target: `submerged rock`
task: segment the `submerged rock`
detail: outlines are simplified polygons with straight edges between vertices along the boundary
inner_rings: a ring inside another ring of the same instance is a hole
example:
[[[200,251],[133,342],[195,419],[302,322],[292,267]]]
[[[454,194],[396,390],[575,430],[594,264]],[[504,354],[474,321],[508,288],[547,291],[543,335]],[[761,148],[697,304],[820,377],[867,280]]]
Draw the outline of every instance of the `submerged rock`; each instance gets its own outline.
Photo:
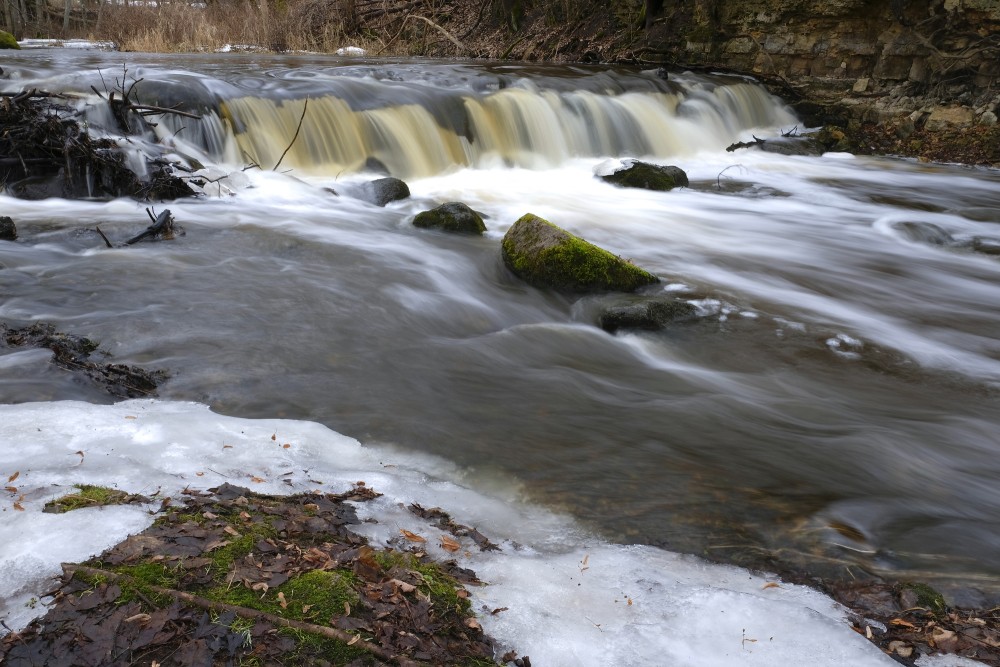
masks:
[[[385,177],[365,184],[361,191],[360,198],[378,206],[384,206],[388,203],[410,197],[410,192],[406,183],[398,178],[390,177]]]
[[[973,251],[983,254],[995,256],[1000,256],[1000,239],[981,237],[974,237],[971,241],[971,247]]]
[[[607,174],[599,174],[600,178],[605,181],[621,187],[639,188],[657,191],[668,191],[676,187],[686,187],[689,183],[687,175],[683,170],[675,166],[662,166],[630,159],[622,161],[620,167]]]
[[[454,233],[481,234],[486,231],[486,227],[481,216],[465,204],[460,202],[448,202],[430,210],[419,213],[413,220],[414,226],[421,228],[432,228]]]
[[[621,329],[632,329],[655,330],[662,329],[674,322],[693,319],[697,314],[697,308],[688,302],[668,297],[655,297],[646,300],[607,307],[599,318],[599,324],[602,329],[612,333]]]
[[[8,216],[0,216],[0,240],[14,241],[17,237],[16,227],[12,219]]]
[[[955,239],[945,230],[939,226],[931,223],[919,222],[902,222],[893,226],[894,229],[902,233],[908,240],[940,246],[946,246],[955,244]]]
[[[506,233],[502,242],[503,259],[508,268],[523,280],[537,287],[550,288],[566,292],[624,291],[629,292],[658,281],[657,277],[619,257],[570,233],[539,217],[529,213],[520,218]]]

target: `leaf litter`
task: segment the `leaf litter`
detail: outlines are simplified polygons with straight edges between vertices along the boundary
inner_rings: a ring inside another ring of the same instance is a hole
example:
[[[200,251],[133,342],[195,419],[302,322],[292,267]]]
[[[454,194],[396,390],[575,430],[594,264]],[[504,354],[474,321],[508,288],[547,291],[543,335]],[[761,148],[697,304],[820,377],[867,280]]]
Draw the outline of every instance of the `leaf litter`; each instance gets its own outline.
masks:
[[[352,503],[369,501],[380,494],[361,484],[342,494],[307,494],[283,497],[261,495],[244,488],[226,484],[205,492],[190,489],[168,506],[148,530],[130,537],[83,565],[64,564],[62,582],[45,597],[49,612],[19,632],[8,633],[0,642],[0,662],[10,667],[49,666],[297,664],[302,665],[345,665],[496,664],[494,646],[473,614],[465,586],[482,585],[473,573],[452,560],[434,561],[419,549],[423,543],[382,550],[349,528],[360,523]],[[478,532],[455,524],[443,512],[429,516],[479,543],[493,545]],[[446,538],[446,551],[457,540]]]

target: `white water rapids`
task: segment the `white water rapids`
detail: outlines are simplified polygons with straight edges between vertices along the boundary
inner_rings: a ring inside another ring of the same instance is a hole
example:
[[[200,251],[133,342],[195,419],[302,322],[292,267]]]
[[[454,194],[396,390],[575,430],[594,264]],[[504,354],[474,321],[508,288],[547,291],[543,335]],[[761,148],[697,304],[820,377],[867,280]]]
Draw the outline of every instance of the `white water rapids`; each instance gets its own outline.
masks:
[[[997,388],[1000,366],[1000,259],[981,250],[1000,237],[1000,175],[996,171],[847,156],[797,157],[723,149],[731,142],[776,134],[796,123],[780,103],[741,81],[680,77],[667,85],[651,73],[419,63],[386,64],[269,56],[153,57],[128,54],[130,70],[165,104],[188,99],[209,121],[166,120],[158,129],[179,151],[231,174],[226,194],[166,203],[187,234],[173,241],[107,249],[92,228],[124,241],[147,225],[143,206],[131,201],[20,200],[0,194],[0,213],[16,220],[20,239],[0,244],[0,320],[13,327],[39,321],[100,341],[114,361],[170,371],[159,402],[110,406],[101,390],[49,364],[46,351],[0,348],[0,431],[0,475],[21,471],[26,512],[0,512],[0,591],[15,622],[61,559],[84,558],[148,520],[126,509],[89,513],[76,524],[39,513],[44,500],[73,482],[114,483],[132,492],[319,468],[331,485],[363,478],[387,496],[378,525],[396,531],[395,501],[438,505],[488,534],[528,547],[469,563],[488,582],[479,604],[511,609],[483,625],[538,664],[886,664],[887,660],[849,629],[829,601],[813,592],[667,551],[757,565],[760,553],[825,576],[846,577],[868,572],[938,584],[958,600],[982,604],[996,599],[1000,525]],[[541,216],[661,276],[661,289],[693,302],[703,317],[659,332],[606,333],[595,325],[602,308],[620,301],[616,294],[571,298],[530,288],[509,274],[499,258],[499,238],[527,211]],[[0,86],[86,89],[121,75],[121,55],[42,50],[14,57]],[[615,188],[594,178],[594,168],[611,157],[642,157],[685,169],[692,186],[664,193]],[[413,215],[446,201],[462,201],[487,216],[485,237],[457,237],[413,228]],[[360,171],[371,157],[408,182],[412,197],[380,208],[348,195],[379,174]],[[277,428],[304,444],[272,461],[251,433]],[[308,95],[303,131],[277,173],[269,170],[292,139]],[[237,438],[246,448],[222,458],[222,438]],[[87,451],[85,466],[73,466],[75,450]],[[222,477],[193,475],[221,465]]]

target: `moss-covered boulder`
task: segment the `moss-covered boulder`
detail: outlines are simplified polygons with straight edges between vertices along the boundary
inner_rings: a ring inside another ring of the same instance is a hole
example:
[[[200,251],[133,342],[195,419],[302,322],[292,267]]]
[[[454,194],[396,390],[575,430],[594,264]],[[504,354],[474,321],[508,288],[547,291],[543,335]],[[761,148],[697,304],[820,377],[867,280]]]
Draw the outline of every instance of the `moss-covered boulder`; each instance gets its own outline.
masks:
[[[15,37],[10,33],[0,30],[0,49],[21,49]]]
[[[14,241],[17,237],[17,233],[15,224],[11,218],[7,216],[0,216],[0,240]]]
[[[550,288],[565,292],[633,291],[645,285],[659,282],[655,276],[623,259],[568,232],[533,214],[526,214],[509,229],[502,240],[502,251],[504,262],[511,271],[525,281],[537,287]]]
[[[430,210],[419,213],[413,220],[414,226],[421,228],[431,228],[454,233],[481,234],[486,231],[486,227],[481,216],[465,204],[460,202],[448,202]]]
[[[619,167],[610,173],[598,175],[602,180],[621,187],[639,188],[658,191],[668,191],[676,187],[686,187],[689,183],[687,175],[683,170],[675,166],[663,166],[635,160],[624,160]]]

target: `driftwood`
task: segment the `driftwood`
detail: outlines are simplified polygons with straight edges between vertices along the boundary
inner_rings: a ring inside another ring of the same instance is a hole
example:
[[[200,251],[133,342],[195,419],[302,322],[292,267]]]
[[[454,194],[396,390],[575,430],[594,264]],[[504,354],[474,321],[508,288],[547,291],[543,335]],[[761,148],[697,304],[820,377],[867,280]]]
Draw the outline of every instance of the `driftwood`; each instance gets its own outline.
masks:
[[[150,208],[146,211],[153,223],[145,230],[138,235],[126,241],[123,245],[131,245],[148,238],[159,236],[165,239],[172,239],[175,231],[173,217],[169,209],[163,210],[159,215],[154,218]]]
[[[171,240],[178,231],[182,231],[174,225],[174,219],[169,209],[166,209],[158,215],[154,217],[152,210],[147,208],[146,211],[153,223],[142,232],[119,245],[119,247],[123,247],[135,244],[144,240],[159,237],[165,240]],[[109,249],[115,247],[104,233],[99,227],[95,226],[95,230],[102,238]]]
[[[754,141],[750,142],[737,142],[732,144],[726,148],[726,152],[732,152],[739,149],[748,148],[761,145],[765,143],[765,140],[758,138],[753,134]]]

